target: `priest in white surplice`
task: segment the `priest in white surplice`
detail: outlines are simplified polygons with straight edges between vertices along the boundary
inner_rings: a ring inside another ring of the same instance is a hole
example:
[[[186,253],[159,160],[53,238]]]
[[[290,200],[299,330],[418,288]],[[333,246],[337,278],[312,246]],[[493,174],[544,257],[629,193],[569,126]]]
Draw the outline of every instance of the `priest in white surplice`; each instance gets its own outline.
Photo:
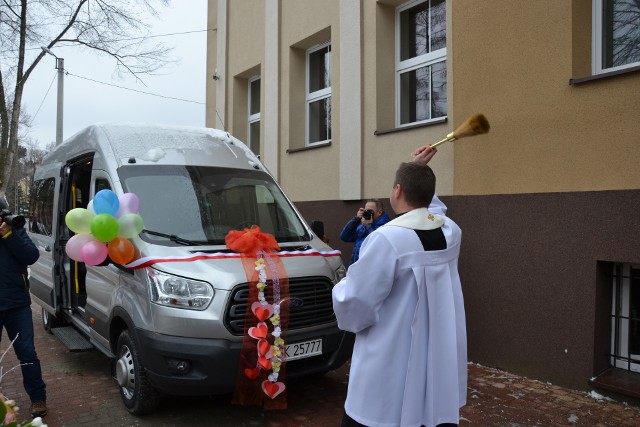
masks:
[[[362,246],[359,260],[350,267],[346,277],[336,285],[333,291],[333,304],[340,328],[357,334],[353,352],[343,426],[419,426],[456,425],[459,421],[459,410],[466,403],[467,357],[465,316],[462,292],[457,267],[462,231],[452,220],[442,215],[447,210],[438,198],[434,198],[435,176],[426,163],[402,163],[396,174],[395,181],[390,197],[391,207],[399,216],[369,235]]]

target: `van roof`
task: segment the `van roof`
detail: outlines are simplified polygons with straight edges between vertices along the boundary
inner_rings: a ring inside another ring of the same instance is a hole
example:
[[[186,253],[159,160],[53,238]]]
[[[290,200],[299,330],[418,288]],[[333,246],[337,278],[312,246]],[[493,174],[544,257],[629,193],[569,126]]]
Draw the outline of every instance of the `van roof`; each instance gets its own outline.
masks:
[[[110,159],[119,166],[127,162],[131,158],[135,158],[136,162],[171,163],[172,153],[180,152],[180,159],[190,164],[212,164],[212,159],[217,159],[214,164],[222,163],[231,166],[238,161],[237,167],[249,167],[260,162],[243,143],[224,131],[213,128],[113,122],[111,123],[98,123],[85,128],[75,134],[56,147],[45,157],[45,162],[64,162],[88,152],[101,152],[105,159]]]

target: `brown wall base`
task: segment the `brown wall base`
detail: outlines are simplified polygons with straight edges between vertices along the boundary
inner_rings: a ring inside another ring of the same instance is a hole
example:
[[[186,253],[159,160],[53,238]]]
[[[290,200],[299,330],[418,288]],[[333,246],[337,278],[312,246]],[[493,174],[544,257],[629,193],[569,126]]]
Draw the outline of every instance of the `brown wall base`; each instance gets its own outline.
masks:
[[[449,209],[448,214],[464,230],[460,267],[467,314],[469,360],[559,385],[586,390],[590,378],[609,367],[611,318],[611,269],[614,262],[640,263],[640,190],[593,192],[441,197]],[[343,260],[348,261],[352,245],[339,241],[339,233],[344,225],[365,202],[322,201],[295,203],[307,221],[323,220],[330,246],[343,251]],[[387,212],[393,217],[387,202]]]

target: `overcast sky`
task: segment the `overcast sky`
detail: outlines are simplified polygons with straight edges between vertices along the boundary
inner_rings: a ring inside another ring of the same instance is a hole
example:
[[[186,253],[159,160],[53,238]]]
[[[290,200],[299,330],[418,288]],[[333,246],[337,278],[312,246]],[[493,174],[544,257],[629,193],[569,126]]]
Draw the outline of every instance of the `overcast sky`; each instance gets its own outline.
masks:
[[[205,114],[206,54],[207,0],[173,0],[168,8],[159,8],[160,18],[150,20],[153,35],[199,31],[191,33],[157,38],[168,47],[174,47],[173,57],[179,61],[160,70],[158,76],[142,76],[143,84],[128,76],[117,77],[114,73],[115,66],[111,58],[99,57],[86,50],[68,47],[58,47],[51,50],[59,57],[64,58],[65,68],[69,73],[80,77],[64,75],[64,110],[63,139],[66,139],[85,127],[98,122],[115,121],[158,123],[175,125],[204,126]],[[23,107],[34,119],[30,135],[43,147],[50,142],[55,142],[56,131],[57,81],[54,57],[46,55],[28,80],[23,98]],[[84,78],[168,97],[184,99],[195,102],[187,102],[139,93],[91,81]]]

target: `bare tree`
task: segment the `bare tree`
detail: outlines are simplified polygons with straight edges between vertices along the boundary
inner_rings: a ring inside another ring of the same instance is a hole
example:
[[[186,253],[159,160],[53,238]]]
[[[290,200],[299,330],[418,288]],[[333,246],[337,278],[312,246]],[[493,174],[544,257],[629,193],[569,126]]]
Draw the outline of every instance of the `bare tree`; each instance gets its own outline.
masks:
[[[0,198],[6,198],[7,186],[17,172],[20,134],[22,97],[26,82],[45,54],[41,47],[52,48],[60,44],[81,46],[95,53],[109,56],[115,60],[115,72],[127,73],[136,77],[154,72],[167,63],[170,50],[161,44],[153,44],[140,36],[149,33],[150,26],[144,19],[157,16],[156,5],[167,6],[170,0],[0,0],[0,101],[0,189]]]
[[[48,149],[43,149],[38,146],[38,143],[31,138],[25,138],[27,139],[20,144],[24,149],[24,157],[21,158],[19,168],[20,174],[24,179],[26,188],[28,192],[27,196],[30,196],[30,192],[33,187],[35,170],[36,167],[41,164],[45,156],[52,146]]]

